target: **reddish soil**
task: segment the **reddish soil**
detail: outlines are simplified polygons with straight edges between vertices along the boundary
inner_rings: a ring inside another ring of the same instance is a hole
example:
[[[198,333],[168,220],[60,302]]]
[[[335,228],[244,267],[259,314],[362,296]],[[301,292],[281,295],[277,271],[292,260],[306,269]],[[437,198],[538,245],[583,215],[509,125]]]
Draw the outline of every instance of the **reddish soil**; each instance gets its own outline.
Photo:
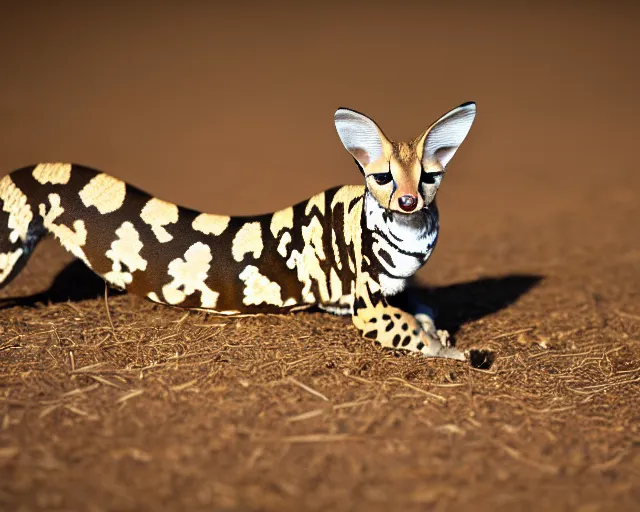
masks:
[[[640,176],[637,150],[640,77],[637,8],[532,4],[528,7],[430,6],[325,5],[317,9],[243,4],[232,10],[198,2],[131,8],[33,2],[4,8],[0,24],[0,164],[3,172],[42,160],[72,160],[108,171],[164,198],[207,211],[238,214],[273,210],[327,187],[361,180],[356,167],[341,147],[331,123],[334,109],[342,104],[371,114],[391,137],[412,137],[445,110],[472,98],[479,103],[476,125],[451,165],[439,196],[443,232],[435,255],[419,276],[427,297],[440,311],[440,325],[454,332],[458,347],[478,350],[471,365],[386,352],[359,338],[349,319],[318,313],[228,319],[153,305],[137,297],[112,293],[105,301],[103,284],[52,241],[43,242],[20,277],[1,292],[0,317],[0,507],[4,510],[548,510],[638,510],[640,504]]]

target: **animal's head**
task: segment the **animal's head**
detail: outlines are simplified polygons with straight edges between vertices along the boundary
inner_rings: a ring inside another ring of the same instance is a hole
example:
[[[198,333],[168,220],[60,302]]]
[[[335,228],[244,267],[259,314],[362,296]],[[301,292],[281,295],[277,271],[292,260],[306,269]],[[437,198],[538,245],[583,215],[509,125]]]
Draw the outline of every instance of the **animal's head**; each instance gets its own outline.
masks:
[[[476,103],[468,102],[447,113],[429,127],[421,136],[410,142],[395,142],[388,139],[374,121],[362,114],[345,108],[338,109],[335,114],[335,125],[342,143],[356,161],[365,177],[367,188],[379,204],[386,209],[406,214],[418,212],[433,201],[446,166],[464,140],[470,129],[476,114]]]

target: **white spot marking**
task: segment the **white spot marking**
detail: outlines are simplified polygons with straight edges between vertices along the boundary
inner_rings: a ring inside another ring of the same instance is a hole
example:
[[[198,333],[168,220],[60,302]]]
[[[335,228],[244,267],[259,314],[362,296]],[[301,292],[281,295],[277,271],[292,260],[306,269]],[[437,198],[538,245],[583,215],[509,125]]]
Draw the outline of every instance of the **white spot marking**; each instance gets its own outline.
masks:
[[[218,236],[224,232],[230,221],[230,217],[226,216],[204,213],[202,213],[196,217],[192,223],[192,228],[205,234],[210,235]]]
[[[105,280],[119,287],[124,288],[132,282],[132,273],[138,270],[146,271],[147,265],[147,261],[141,257],[139,253],[143,246],[142,242],[140,241],[139,234],[131,222],[126,221],[117,229],[115,233],[119,238],[111,243],[111,248],[105,252],[106,257],[113,261],[112,270],[104,275]],[[123,264],[127,266],[128,271],[123,271]]]
[[[285,229],[291,229],[293,226],[293,207],[289,207],[282,210],[278,211],[273,214],[272,219],[270,225],[270,230],[273,236],[277,238],[280,232]]]
[[[270,280],[265,276],[261,274],[256,266],[249,265],[239,274],[239,278],[245,283],[243,303],[246,305],[259,305],[264,303],[279,306],[283,305],[281,294],[281,288],[279,284]]]
[[[334,229],[331,230],[332,236],[332,246],[334,257],[334,261],[338,269],[341,270],[342,268],[342,262],[341,262],[339,249],[337,243],[337,237],[336,233]]]
[[[171,241],[174,237],[163,227],[169,224],[173,224],[178,221],[179,211],[177,205],[155,198],[151,198],[145,205],[141,211],[140,216],[143,221],[150,226],[154,234],[159,242],[164,243]]]
[[[23,248],[19,248],[13,252],[1,253],[0,256],[0,283],[4,282],[13,269],[17,261],[19,260],[23,253]]]
[[[261,227],[259,222],[251,222],[243,225],[234,237],[232,245],[232,255],[235,261],[239,262],[243,260],[245,254],[252,253],[254,258],[259,258],[262,252],[263,244],[261,234]]]
[[[55,237],[59,239],[63,247],[83,261],[90,267],[91,266],[82,248],[86,244],[87,232],[85,226],[84,221],[78,219],[73,222],[73,229],[61,224],[55,224],[54,221],[64,212],[59,194],[49,194],[48,198],[52,207],[47,212],[45,203],[39,204],[39,212],[43,219],[43,224]]]
[[[342,283],[335,269],[332,266],[330,273],[330,281],[331,299],[330,297],[331,302],[338,302],[342,296],[343,292],[342,287]]]
[[[27,197],[13,182],[10,176],[6,176],[0,180],[0,199],[3,203],[3,211],[9,214],[8,227],[11,231],[9,238],[10,242],[15,243],[19,238],[25,242],[29,225],[33,218],[33,214],[30,207],[27,203]]]
[[[320,193],[315,195],[308,200],[305,210],[305,215],[310,215],[313,207],[315,206],[319,208],[320,214],[324,215],[325,211],[325,196],[324,191]]]
[[[289,269],[297,269],[297,276],[299,281],[303,284],[302,297],[305,302],[309,303],[313,303],[317,300],[311,289],[313,282],[316,281],[318,285],[318,289],[321,301],[326,302],[330,300],[329,286],[327,281],[329,279],[320,266],[320,259],[325,259],[325,255],[322,243],[322,235],[323,229],[317,217],[313,217],[309,225],[302,227],[302,233],[304,244],[302,252],[294,249],[286,263]]]
[[[177,304],[185,300],[187,296],[199,291],[201,292],[201,307],[209,309],[214,309],[220,293],[211,290],[205,283],[210,267],[212,256],[210,247],[200,242],[196,242],[184,253],[184,259],[177,258],[170,262],[168,268],[168,274],[174,278],[172,282],[164,286],[162,292],[168,303]]]
[[[45,184],[49,183],[54,184],[66,184],[70,181],[72,166],[70,163],[41,163],[36,166],[32,172],[33,178],[41,184]]]
[[[122,181],[103,173],[97,175],[88,182],[79,193],[82,203],[87,207],[95,206],[101,214],[106,214],[115,211],[121,207],[124,202],[126,194],[126,184]]]
[[[286,257],[287,255],[287,245],[291,242],[292,238],[290,233],[289,232],[285,232],[282,236],[279,243],[277,250],[277,251],[281,256]]]
[[[315,250],[316,253],[321,260],[326,258],[324,251],[322,236],[324,230],[318,218],[314,216],[311,220],[308,226],[302,226],[302,234],[305,244],[311,244]]]

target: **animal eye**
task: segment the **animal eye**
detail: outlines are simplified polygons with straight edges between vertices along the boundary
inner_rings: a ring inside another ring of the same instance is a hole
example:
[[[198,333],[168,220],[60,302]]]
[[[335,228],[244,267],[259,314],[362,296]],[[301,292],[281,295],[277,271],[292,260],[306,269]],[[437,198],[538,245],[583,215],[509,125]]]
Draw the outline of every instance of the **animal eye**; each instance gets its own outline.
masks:
[[[427,173],[423,171],[422,174],[421,179],[422,183],[427,184],[435,184],[436,182],[436,177],[442,176],[442,172]]]
[[[392,174],[389,172],[383,172],[385,173],[381,173],[371,174],[378,185],[384,185],[392,181]]]

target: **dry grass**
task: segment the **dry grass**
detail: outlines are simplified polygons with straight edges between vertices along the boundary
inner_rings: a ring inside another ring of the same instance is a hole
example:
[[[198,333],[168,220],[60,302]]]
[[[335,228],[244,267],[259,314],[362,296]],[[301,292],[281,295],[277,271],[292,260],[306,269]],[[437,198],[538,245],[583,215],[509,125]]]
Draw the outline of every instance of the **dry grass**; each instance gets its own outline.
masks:
[[[30,307],[19,306],[2,310],[0,396],[0,500],[8,510],[23,504],[28,509],[195,509],[206,507],[247,510],[384,510],[391,506],[451,508],[482,506],[499,510],[522,506],[631,508],[640,497],[640,408],[640,327],[635,308],[593,303],[581,309],[570,301],[555,311],[569,321],[550,321],[525,305],[531,300],[543,304],[559,294],[556,284],[543,281],[512,306],[458,327],[459,346],[486,350],[495,361],[488,369],[382,351],[359,339],[348,319],[319,314],[228,319],[161,307],[127,295]],[[441,297],[452,300],[445,288]]]

